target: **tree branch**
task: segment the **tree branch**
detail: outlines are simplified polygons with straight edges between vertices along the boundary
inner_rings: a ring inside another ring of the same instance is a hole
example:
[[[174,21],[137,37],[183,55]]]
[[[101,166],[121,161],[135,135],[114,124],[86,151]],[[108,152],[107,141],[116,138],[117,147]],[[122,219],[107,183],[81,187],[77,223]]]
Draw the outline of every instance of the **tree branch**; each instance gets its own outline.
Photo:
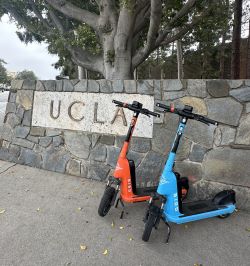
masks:
[[[98,18],[99,16],[86,10],[79,8],[76,6],[70,3],[63,0],[46,0],[47,3],[51,5],[51,6],[65,15],[69,17],[85,23],[87,24],[95,30],[97,30],[97,24]]]
[[[50,7],[49,9],[49,15],[53,23],[58,30],[62,35],[66,32],[66,30],[60,20],[56,15]]]
[[[183,17],[189,13],[189,12],[192,8],[196,2],[198,0],[188,0],[188,1],[174,17],[169,23],[167,28],[162,32],[160,33],[158,38],[157,43],[161,43],[165,38],[171,31],[171,30],[176,22]]]
[[[73,61],[79,66],[81,66],[90,70],[104,74],[103,57],[99,55],[94,55],[83,49],[78,47],[66,46],[72,57],[72,61]]]
[[[33,1],[34,0],[30,0],[28,1],[33,11],[37,17],[41,22],[44,26],[45,28],[50,29],[51,25],[44,19],[42,15]]]

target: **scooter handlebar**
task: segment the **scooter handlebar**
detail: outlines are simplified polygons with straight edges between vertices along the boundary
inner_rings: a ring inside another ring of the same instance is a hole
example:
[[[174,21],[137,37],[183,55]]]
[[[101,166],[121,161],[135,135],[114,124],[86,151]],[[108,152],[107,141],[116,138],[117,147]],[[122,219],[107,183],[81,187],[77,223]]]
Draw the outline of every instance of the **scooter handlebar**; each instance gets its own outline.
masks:
[[[184,107],[184,109],[174,108],[173,106],[169,106],[159,103],[158,103],[155,105],[163,109],[164,109],[165,112],[169,112],[177,114],[181,116],[183,116],[189,119],[193,119],[199,121],[208,125],[211,124],[218,125],[218,122],[209,118],[205,117],[201,115],[190,112],[187,112]]]
[[[116,104],[117,106],[127,108],[132,111],[141,113],[145,115],[149,116],[151,115],[156,117],[160,117],[160,114],[156,113],[144,108],[139,108],[135,106],[132,104],[130,104],[114,100],[112,102]],[[142,107],[142,104],[141,105]]]

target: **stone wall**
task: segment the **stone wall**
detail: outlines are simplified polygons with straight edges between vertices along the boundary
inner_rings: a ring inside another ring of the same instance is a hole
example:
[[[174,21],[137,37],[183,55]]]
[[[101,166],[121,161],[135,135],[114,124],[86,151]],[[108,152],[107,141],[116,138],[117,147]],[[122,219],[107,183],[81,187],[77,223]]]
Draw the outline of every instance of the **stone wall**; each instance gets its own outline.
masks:
[[[34,94],[35,91],[80,92],[87,92],[141,94],[154,95],[155,101],[166,103],[174,102],[178,106],[188,104],[193,106],[195,112],[205,115],[220,122],[218,127],[205,125],[196,121],[189,121],[176,159],[176,170],[182,174],[188,176],[192,184],[190,198],[199,198],[206,197],[222,188],[234,188],[237,193],[238,208],[250,209],[250,80],[164,80],[126,81],[88,80],[32,81],[13,81],[7,105],[4,125],[1,129],[1,140],[0,159],[7,160],[39,168],[104,181],[113,171],[124,136],[93,134],[85,132],[31,126]],[[133,138],[130,151],[128,157],[134,160],[137,168],[137,183],[143,186],[148,186],[157,182],[173,140],[178,122],[178,116],[171,114],[165,114],[161,113],[161,117],[154,120],[153,139]]]

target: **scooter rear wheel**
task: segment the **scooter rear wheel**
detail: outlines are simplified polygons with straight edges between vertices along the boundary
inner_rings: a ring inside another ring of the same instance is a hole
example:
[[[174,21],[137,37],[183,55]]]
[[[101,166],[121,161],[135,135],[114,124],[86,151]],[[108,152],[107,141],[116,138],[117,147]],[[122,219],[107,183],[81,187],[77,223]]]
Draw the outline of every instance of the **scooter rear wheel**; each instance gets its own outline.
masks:
[[[105,190],[103,196],[99,205],[98,212],[98,214],[102,217],[106,216],[109,211],[111,207],[111,203],[113,198],[115,194],[115,188],[113,187],[108,186]]]
[[[223,219],[224,219],[230,216],[231,214],[229,212],[228,214],[220,215],[219,214],[218,218]]]
[[[144,231],[142,236],[142,240],[146,242],[149,240],[152,230],[155,225],[156,219],[155,215],[153,215],[150,213],[146,222],[145,225]]]

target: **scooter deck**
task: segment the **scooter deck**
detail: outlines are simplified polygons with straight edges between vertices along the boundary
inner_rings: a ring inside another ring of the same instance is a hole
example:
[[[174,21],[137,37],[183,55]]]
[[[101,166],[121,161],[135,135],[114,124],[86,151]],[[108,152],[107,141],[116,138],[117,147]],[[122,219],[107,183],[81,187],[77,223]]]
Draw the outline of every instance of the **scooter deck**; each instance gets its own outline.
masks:
[[[148,187],[138,188],[137,186],[136,191],[136,195],[141,196],[148,196],[157,191],[157,186],[152,186],[154,187]]]
[[[180,212],[184,214],[184,216],[189,216],[202,213],[213,211],[221,209],[226,208],[226,206],[220,205],[215,204],[212,200],[213,199],[207,199],[209,200],[205,200],[192,202],[183,203],[182,206],[182,212]]]

